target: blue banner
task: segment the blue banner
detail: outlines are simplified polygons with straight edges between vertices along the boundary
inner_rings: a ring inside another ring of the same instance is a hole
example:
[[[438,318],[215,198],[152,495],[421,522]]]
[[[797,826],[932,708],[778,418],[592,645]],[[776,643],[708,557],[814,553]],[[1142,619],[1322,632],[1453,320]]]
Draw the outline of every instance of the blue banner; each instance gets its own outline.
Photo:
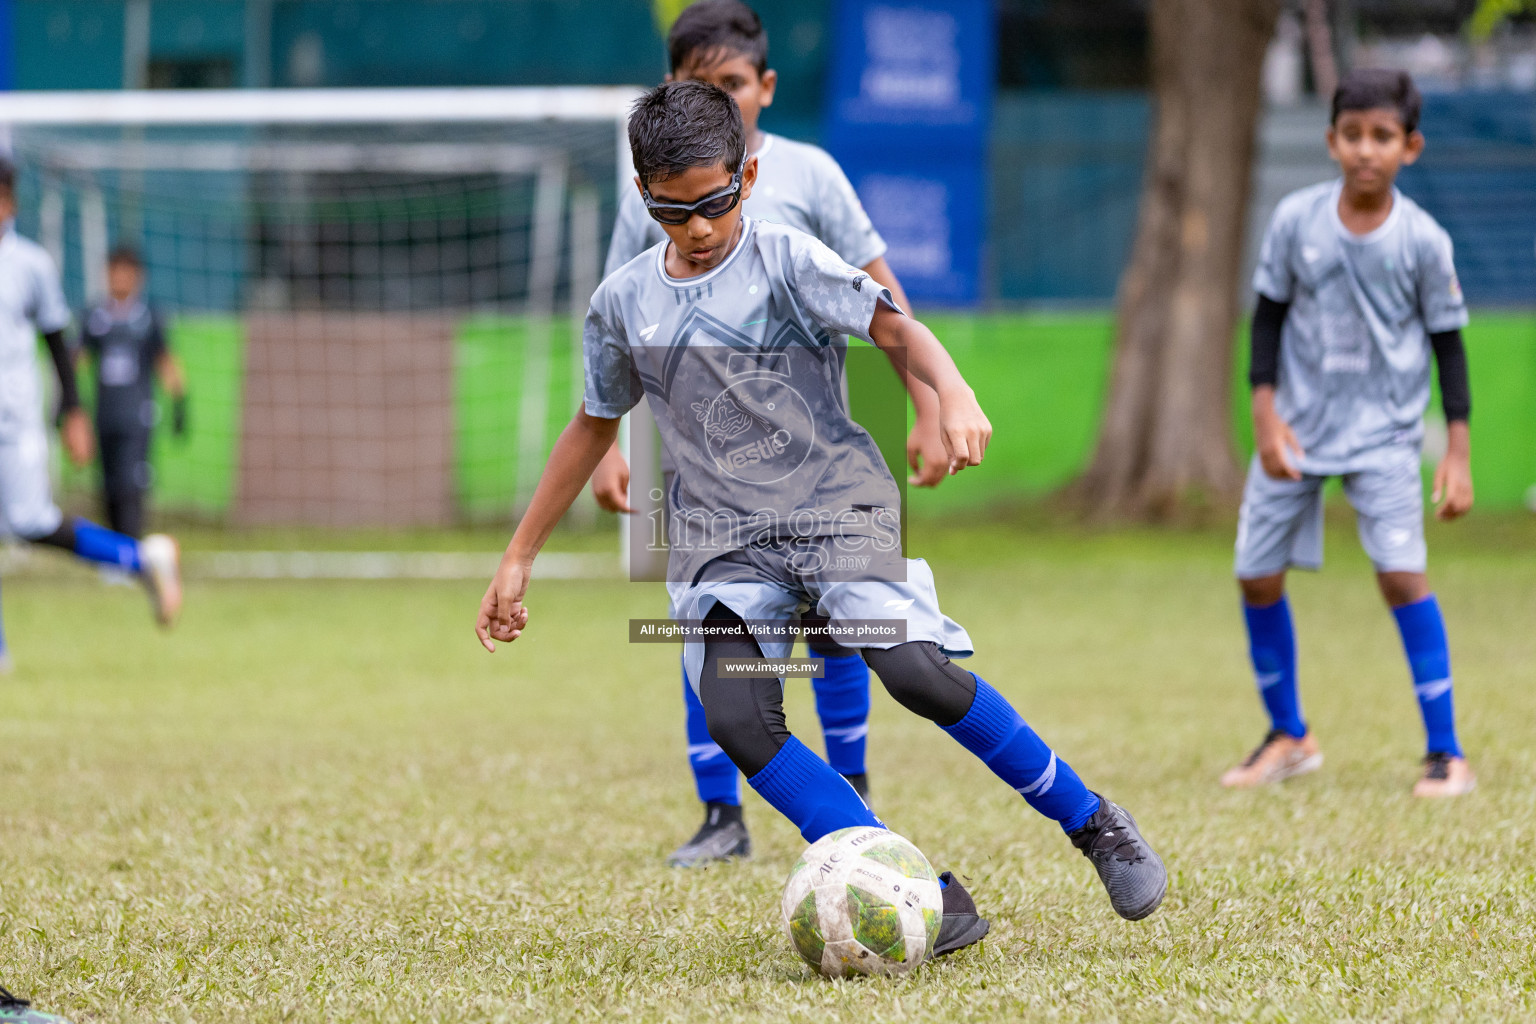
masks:
[[[0,91],[10,90],[14,88],[15,78],[14,22],[15,15],[14,0],[0,0]]]
[[[888,158],[843,163],[869,215],[888,245],[887,260],[910,295],[917,300],[948,305],[974,304],[980,293],[982,236],[987,178],[980,163],[892,153]]]
[[[891,247],[887,259],[914,300],[968,305],[980,298],[988,137],[994,77],[994,32],[991,0],[839,0],[836,11],[824,141],[851,179],[876,226]]]
[[[867,129],[876,145],[890,142],[884,131],[892,127],[915,130],[925,138],[980,139],[986,134],[993,83],[993,29],[991,0],[957,0],[947,3],[917,0],[839,0],[834,21],[834,50],[831,63],[829,113],[831,125],[858,135]]]

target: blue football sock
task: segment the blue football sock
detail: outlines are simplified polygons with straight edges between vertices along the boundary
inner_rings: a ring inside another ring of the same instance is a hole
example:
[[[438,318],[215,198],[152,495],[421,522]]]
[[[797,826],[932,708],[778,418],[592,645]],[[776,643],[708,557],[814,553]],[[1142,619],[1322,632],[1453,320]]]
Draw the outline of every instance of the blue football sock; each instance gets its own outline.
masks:
[[[825,676],[811,680],[818,716],[822,726],[828,764],[841,775],[857,775],[866,773],[865,755],[870,707],[870,673],[861,656],[857,654],[824,658]]]
[[[1271,719],[1272,727],[1298,738],[1306,734],[1307,728],[1301,716],[1298,690],[1296,646],[1292,618],[1287,598],[1283,596],[1277,603],[1258,608],[1244,603],[1243,608],[1250,644],[1250,657],[1260,695]]]
[[[791,737],[763,769],[748,779],[749,784],[769,803],[793,822],[807,842],[812,842],[836,830],[858,826],[884,827],[859,797],[848,782],[795,737]]]
[[[691,686],[684,669],[682,673],[683,690],[686,712],[687,753],[699,800],[705,803],[720,803],[736,806],[741,805],[737,769],[722,749],[709,735],[703,706]]]
[[[980,677],[975,675],[976,691],[972,706],[960,721],[942,728],[979,758],[997,775],[1020,793],[1035,810],[1061,823],[1063,829],[1069,833],[1085,825],[1099,807],[1099,798],[1085,787],[1073,769],[1056,755],[1022,719],[1008,701]]]
[[[132,572],[138,572],[141,568],[138,543],[135,539],[102,527],[81,518],[73,520],[74,542],[74,553],[83,559],[102,564],[116,566]]]
[[[1421,601],[1393,609],[1410,666],[1416,695],[1426,731],[1428,752],[1463,756],[1457,737],[1454,716],[1452,675],[1447,637],[1442,615],[1435,597],[1431,595]]]

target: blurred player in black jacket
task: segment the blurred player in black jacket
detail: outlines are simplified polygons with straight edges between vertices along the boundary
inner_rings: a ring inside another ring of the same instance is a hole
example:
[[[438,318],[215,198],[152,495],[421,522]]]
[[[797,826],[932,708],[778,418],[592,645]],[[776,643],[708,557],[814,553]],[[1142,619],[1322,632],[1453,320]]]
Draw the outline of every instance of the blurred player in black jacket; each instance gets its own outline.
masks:
[[[179,437],[186,431],[186,391],[183,373],[168,348],[161,319],[142,297],[144,276],[141,258],[133,248],[122,246],[110,253],[108,269],[108,298],[87,312],[82,329],[82,346],[95,362],[97,378],[96,428],[99,442],[104,500],[108,522],[113,529],[133,537],[143,536],[144,498],[153,479],[147,456],[157,415],[153,392],[156,375],[171,397],[173,430]]]

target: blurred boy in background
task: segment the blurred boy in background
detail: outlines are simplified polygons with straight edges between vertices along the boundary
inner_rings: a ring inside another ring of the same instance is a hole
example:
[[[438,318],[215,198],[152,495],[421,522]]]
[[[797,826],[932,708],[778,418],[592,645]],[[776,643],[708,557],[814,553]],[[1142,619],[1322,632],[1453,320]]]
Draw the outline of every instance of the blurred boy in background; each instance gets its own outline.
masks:
[[[103,501],[109,526],[117,532],[136,538],[143,535],[145,497],[153,479],[147,453],[158,415],[153,395],[156,377],[172,398],[172,432],[181,437],[186,431],[186,386],[181,368],[167,347],[162,322],[143,297],[144,273],[140,255],[130,246],[120,246],[110,254],[108,266],[108,299],[89,310],[84,319],[80,345],[95,363],[98,384],[95,423],[100,455]]]
[[[1268,226],[1253,283],[1259,297],[1253,320],[1250,379],[1256,446],[1240,513],[1236,562],[1252,663],[1270,729],[1250,755],[1223,775],[1222,784],[1239,789],[1269,784],[1321,768],[1323,754],[1300,710],[1295,637],[1285,585],[1289,568],[1320,569],[1323,543],[1323,485],[1338,476],[1358,518],[1359,537],[1376,570],[1378,586],[1397,623],[1426,733],[1426,753],[1414,796],[1451,797],[1471,792],[1476,781],[1456,735],[1450,656],[1444,620],[1428,581],[1420,463],[1433,362],[1438,371],[1449,446],[1435,473],[1432,497],[1440,520],[1458,519],[1473,507],[1469,428],[1471,393],[1461,329],[1469,322],[1446,231],[1393,184],[1400,169],[1417,159],[1425,144],[1418,125],[1423,100],[1406,72],[1359,68],[1345,76],[1334,93],[1327,142],[1342,177],[1294,192],[1283,199]]]

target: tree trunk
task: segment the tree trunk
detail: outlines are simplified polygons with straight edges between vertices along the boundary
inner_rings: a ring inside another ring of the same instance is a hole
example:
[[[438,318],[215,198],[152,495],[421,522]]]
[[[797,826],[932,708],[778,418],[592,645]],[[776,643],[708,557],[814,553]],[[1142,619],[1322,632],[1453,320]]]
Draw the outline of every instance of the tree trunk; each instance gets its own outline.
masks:
[[[1132,256],[1120,282],[1116,351],[1110,393],[1094,459],[1074,490],[1084,509],[1094,518],[1170,519],[1192,508],[1231,501],[1242,484],[1231,438],[1232,355],[1263,59],[1283,0],[1152,0],[1150,19],[1155,121]]]

